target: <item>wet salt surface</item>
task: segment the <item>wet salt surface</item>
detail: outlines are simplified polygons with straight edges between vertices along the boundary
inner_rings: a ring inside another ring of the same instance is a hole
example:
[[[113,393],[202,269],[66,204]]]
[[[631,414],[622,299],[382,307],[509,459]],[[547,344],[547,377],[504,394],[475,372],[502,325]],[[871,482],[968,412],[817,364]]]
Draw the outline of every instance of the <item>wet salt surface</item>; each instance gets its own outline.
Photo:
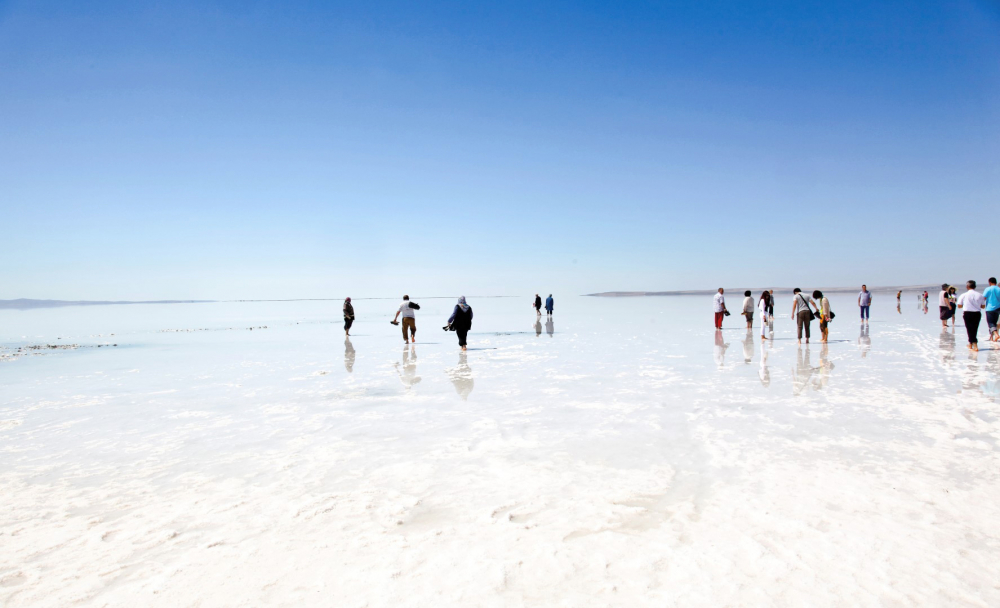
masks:
[[[621,299],[559,298],[553,323],[537,322],[527,299],[469,299],[477,314],[468,354],[459,354],[454,334],[440,331],[452,303],[428,299],[418,316],[418,345],[405,347],[391,319],[393,302],[358,300],[354,339],[344,343],[337,304],[320,302],[123,306],[0,312],[0,355],[31,345],[70,344],[78,349],[38,349],[0,360],[0,600],[5,606],[138,605],[680,605],[1000,605],[999,350],[968,354],[962,327],[942,333],[936,315],[878,293],[869,331],[860,330],[851,296],[835,296],[831,343],[797,346],[783,297],[773,339],[762,347],[757,328],[748,339],[740,316],[729,317],[720,338],[712,328],[711,301],[694,297]]]

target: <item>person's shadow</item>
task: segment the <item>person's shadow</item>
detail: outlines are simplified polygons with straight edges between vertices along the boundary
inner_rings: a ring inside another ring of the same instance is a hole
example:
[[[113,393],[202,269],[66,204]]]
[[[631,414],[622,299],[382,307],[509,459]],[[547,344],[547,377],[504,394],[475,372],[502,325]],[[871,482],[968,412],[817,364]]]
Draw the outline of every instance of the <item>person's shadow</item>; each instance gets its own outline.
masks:
[[[551,337],[553,337],[554,331],[554,325],[553,320],[551,316],[549,316],[545,325],[546,333]]]
[[[345,368],[348,373],[352,373],[354,364],[355,363],[356,353],[354,348],[349,338],[345,338],[345,356],[344,358]]]
[[[397,362],[395,366],[401,381],[405,388],[409,389],[415,384],[421,382],[421,377],[416,375],[417,370],[416,368],[417,356],[413,345],[404,346],[403,355],[402,366]]]
[[[460,352],[457,366],[448,370],[449,377],[455,388],[457,393],[463,400],[467,400],[474,388],[474,379],[472,375],[472,371],[468,364],[467,356],[467,352]]]

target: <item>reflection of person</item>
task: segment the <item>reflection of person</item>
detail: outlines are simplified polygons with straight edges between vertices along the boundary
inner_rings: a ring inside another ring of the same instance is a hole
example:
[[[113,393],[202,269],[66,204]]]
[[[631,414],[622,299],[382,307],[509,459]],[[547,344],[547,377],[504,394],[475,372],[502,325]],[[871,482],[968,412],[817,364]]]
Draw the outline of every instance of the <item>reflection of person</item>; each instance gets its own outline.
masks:
[[[742,343],[745,364],[749,365],[751,363],[754,353],[754,344],[752,328],[748,328],[744,339]]]
[[[720,368],[724,366],[725,360],[725,354],[726,350],[729,346],[729,344],[724,342],[722,331],[721,330],[716,330],[715,335],[714,358],[716,363]]]
[[[973,280],[969,280],[966,285],[967,291],[958,298],[957,306],[963,309],[963,320],[966,327],[970,350],[978,351],[978,344],[977,335],[982,316],[981,309],[985,307],[985,300],[981,294],[975,290],[977,283]]]
[[[402,315],[402,331],[405,343],[408,343],[412,340],[415,344],[415,335],[416,331],[415,318],[415,311],[410,305],[409,296],[404,294],[403,301],[397,311],[392,323],[395,324],[398,318]],[[407,331],[409,327],[410,335],[408,336]]]
[[[458,367],[448,370],[449,377],[455,388],[457,393],[463,400],[467,400],[474,388],[474,380],[472,376],[472,371],[468,364],[467,353],[463,351],[459,353]]]
[[[798,342],[801,344],[803,332],[803,328],[805,332],[806,343],[809,344],[810,334],[810,327],[813,314],[809,304],[815,309],[816,303],[802,294],[799,288],[793,289],[793,311],[792,318],[797,322]]]
[[[542,325],[540,320],[536,320],[535,324],[533,325],[533,329],[534,329],[536,333],[536,337],[540,336],[542,332]]]
[[[463,352],[467,347],[467,335],[471,327],[473,316],[472,308],[466,302],[466,298],[463,296],[459,298],[457,303],[448,322],[458,335],[458,342]]]
[[[545,328],[547,333],[550,337],[553,337],[554,331],[554,325],[553,320],[550,316],[546,322]]]
[[[871,342],[869,332],[869,328],[867,324],[862,324],[858,341],[859,346],[862,358],[865,358],[870,350],[871,346]]]
[[[818,373],[813,382],[814,390],[820,390],[828,385],[830,377],[830,371],[834,368],[834,364],[829,359],[829,345],[825,342],[820,349],[820,360],[818,369]]]
[[[352,373],[356,355],[355,350],[348,336],[345,339],[345,368],[348,373]]]
[[[759,372],[758,372],[761,382],[764,387],[769,387],[770,381],[769,369],[767,364],[768,354],[768,350],[766,344],[762,344],[762,349]]]
[[[954,333],[948,331],[947,327],[942,329],[940,337],[940,347],[943,361],[946,362],[954,360],[955,340]]]
[[[416,375],[416,371],[417,356],[413,345],[404,346],[403,355],[402,368],[399,363],[395,363],[396,370],[404,387],[408,389],[413,385],[421,381],[421,377]]]
[[[552,294],[549,294],[545,301],[545,308],[548,316],[551,316],[553,314],[554,304],[554,300]]]
[[[347,297],[344,302],[343,309],[344,323],[345,335],[349,337],[349,331],[354,321],[355,316],[353,307],[351,303],[351,298]]]
[[[858,302],[862,323],[867,322],[870,315],[870,306],[872,299],[872,294],[867,289],[867,285],[862,285],[861,292],[859,293]]]
[[[807,345],[804,351],[800,346],[797,351],[796,366],[793,372],[793,395],[800,395],[807,387],[814,370],[811,365],[809,345]]]
[[[716,329],[721,329],[723,320],[726,310],[724,295],[724,289],[720,287],[713,298],[714,317]]]

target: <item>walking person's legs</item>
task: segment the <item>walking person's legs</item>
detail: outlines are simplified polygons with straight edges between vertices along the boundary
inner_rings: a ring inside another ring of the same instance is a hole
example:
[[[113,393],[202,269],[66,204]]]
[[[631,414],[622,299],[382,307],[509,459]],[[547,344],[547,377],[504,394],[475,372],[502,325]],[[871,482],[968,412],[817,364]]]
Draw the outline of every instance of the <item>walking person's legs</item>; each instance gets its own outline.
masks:
[[[345,335],[349,335],[349,331],[352,326],[353,323],[353,319],[347,318],[349,319],[345,319],[344,330],[345,328]]]
[[[715,329],[722,329],[722,321],[724,316],[724,312],[716,312],[714,317]]]
[[[467,336],[468,330],[461,329],[457,329],[456,332],[458,336],[458,340],[459,346],[463,349],[461,350],[466,350],[467,344]]]
[[[978,342],[977,338],[978,330],[981,320],[982,314],[978,311],[965,311],[963,314],[964,323],[966,327],[969,344],[969,349],[978,350]]]
[[[1000,321],[1000,308],[999,310],[986,311],[986,319],[990,335],[989,339],[992,341],[998,340],[998,321]]]
[[[411,317],[404,317],[402,320],[402,331],[405,342],[409,342],[411,338],[415,341],[416,326],[415,325],[415,318]]]

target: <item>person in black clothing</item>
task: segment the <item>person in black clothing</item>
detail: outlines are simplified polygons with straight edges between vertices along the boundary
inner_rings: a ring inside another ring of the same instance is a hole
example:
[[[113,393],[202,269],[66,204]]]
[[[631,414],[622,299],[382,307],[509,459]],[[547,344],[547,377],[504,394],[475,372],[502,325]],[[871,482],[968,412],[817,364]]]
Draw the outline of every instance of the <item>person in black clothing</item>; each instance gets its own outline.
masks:
[[[354,321],[355,316],[353,307],[351,303],[351,298],[347,297],[344,303],[343,309],[345,335],[349,337],[349,331]]]
[[[473,316],[473,312],[470,306],[468,305],[464,296],[459,298],[451,316],[448,320],[449,325],[458,335],[459,344],[462,350],[467,350],[467,335],[471,327]]]
[[[539,295],[537,293],[534,300],[533,306],[536,311],[537,316],[541,316],[542,301]]]

